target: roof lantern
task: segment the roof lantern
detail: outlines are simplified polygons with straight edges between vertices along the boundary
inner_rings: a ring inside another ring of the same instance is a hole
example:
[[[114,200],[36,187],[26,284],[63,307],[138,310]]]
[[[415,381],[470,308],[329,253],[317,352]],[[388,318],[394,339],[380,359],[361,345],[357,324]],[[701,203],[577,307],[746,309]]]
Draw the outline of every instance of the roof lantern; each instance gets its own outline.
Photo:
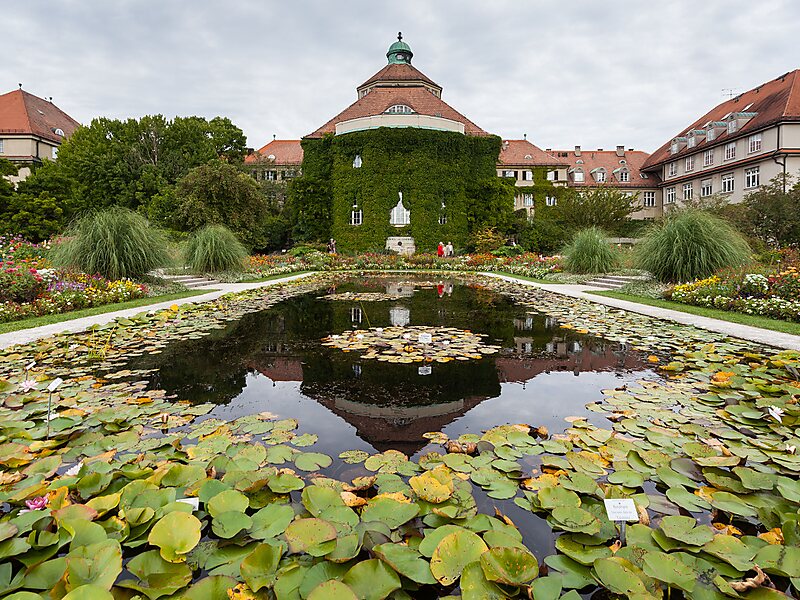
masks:
[[[410,46],[406,43],[402,41],[402,33],[399,31],[397,41],[390,46],[386,54],[389,64],[411,64],[411,60],[413,56]]]

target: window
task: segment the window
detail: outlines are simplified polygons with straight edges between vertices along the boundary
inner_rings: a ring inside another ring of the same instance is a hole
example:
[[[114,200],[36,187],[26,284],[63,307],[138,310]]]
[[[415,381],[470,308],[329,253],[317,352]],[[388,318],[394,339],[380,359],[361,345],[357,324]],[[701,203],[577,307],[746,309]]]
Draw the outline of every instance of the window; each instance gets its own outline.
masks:
[[[722,193],[732,193],[734,190],[734,175],[731,173],[722,176],[721,182],[722,186]]]
[[[441,213],[438,221],[440,225],[445,225],[447,222],[447,216],[445,213]]]
[[[0,139],[0,154],[3,154],[4,152],[4,140]]]
[[[679,149],[677,142],[673,142],[671,145],[671,154],[677,154]]]
[[[594,173],[595,180],[599,183],[602,183],[606,182],[606,174],[605,170],[599,170]]]
[[[716,136],[716,131],[714,128],[710,128],[707,132],[706,136],[706,140],[710,142],[711,141],[715,140]]]
[[[533,172],[531,171],[523,171],[522,174],[522,180],[525,181],[533,181]]]
[[[728,122],[727,127],[727,132],[730,134],[735,133],[737,130],[737,122],[736,120],[732,120]]]
[[[695,147],[696,143],[696,139],[694,135],[688,137],[687,142],[687,147],[691,148]]]
[[[396,206],[391,210],[390,217],[390,224],[399,227],[405,226],[410,224],[410,210],[406,209],[404,205],[401,197]]]
[[[643,194],[643,207],[650,208],[655,207],[655,191],[645,191]]]
[[[353,168],[361,168],[363,162],[361,157],[358,153],[354,158],[353,163]]]
[[[711,196],[713,192],[712,179],[705,179],[701,181],[701,188],[700,193],[701,197],[706,197]]]
[[[703,157],[703,166],[709,166],[714,164],[714,150],[710,149],[705,151]]]
[[[352,208],[350,220],[350,224],[354,226],[362,225],[363,221],[363,210],[358,207],[357,203],[354,203]]]
[[[388,108],[385,112],[387,114],[414,114],[414,110],[410,107],[406,105],[393,105]]]
[[[677,175],[677,163],[675,162],[671,162],[668,166],[668,176],[673,176]]]
[[[724,160],[731,160],[735,158],[736,154],[736,146],[735,142],[731,142],[727,144],[726,143],[724,153]]]
[[[57,135],[61,137],[64,137],[65,135],[64,131],[60,128],[55,128],[54,131],[55,135]]]
[[[685,171],[688,172],[692,171],[694,168],[695,158],[693,154],[692,156],[690,156],[686,157],[685,162]]]
[[[748,139],[748,152],[750,153],[759,152],[762,147],[762,133],[751,135]]]
[[[546,206],[556,206],[557,202],[557,198],[554,196],[546,196],[545,199]]]
[[[575,170],[573,174],[573,180],[574,182],[583,183],[584,181],[584,174],[582,170]]]
[[[624,169],[619,172],[619,181],[627,183],[630,179],[629,175],[629,171],[626,169]]]
[[[265,171],[264,174],[264,179],[266,180],[273,181],[277,179],[277,171]]]
[[[693,185],[691,182],[683,184],[683,200],[691,200],[693,196]]]
[[[351,323],[361,323],[363,318],[363,312],[361,307],[351,307],[350,310]]]
[[[646,179],[648,178],[648,174],[644,173],[640,173],[641,180],[642,179]]]
[[[57,158],[58,154],[58,147],[52,147],[51,150],[51,157],[54,161]]]
[[[676,196],[676,188],[674,187],[670,187],[666,189],[666,203],[668,204],[672,204],[675,202]]]
[[[745,188],[752,188],[760,186],[760,167],[754,167],[745,170]]]
[[[558,176],[558,172],[556,171],[548,171],[546,177],[547,181],[556,181]]]
[[[531,193],[523,193],[522,196],[523,206],[528,207],[532,207],[534,204],[534,195]]]
[[[506,170],[502,172],[502,176],[508,178],[516,178],[516,174],[515,171],[510,170]]]

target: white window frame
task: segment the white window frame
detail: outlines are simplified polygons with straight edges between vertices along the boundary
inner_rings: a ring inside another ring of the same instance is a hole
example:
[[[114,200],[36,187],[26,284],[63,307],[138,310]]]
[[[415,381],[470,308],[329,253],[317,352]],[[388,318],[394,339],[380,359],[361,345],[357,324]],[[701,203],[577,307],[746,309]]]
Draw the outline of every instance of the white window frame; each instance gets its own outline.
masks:
[[[675,142],[671,144],[671,146],[670,150],[671,154],[677,154],[679,150],[679,145],[676,143],[678,142]]]
[[[573,173],[573,181],[577,183],[584,183],[585,181],[585,175],[583,171],[581,170],[575,170]]]
[[[733,120],[729,121],[727,125],[727,131],[730,135],[731,134],[735,133],[737,130],[737,122],[734,118]]]
[[[695,159],[695,155],[690,155],[685,158],[685,166],[684,168],[685,172],[690,172],[694,170]]]
[[[687,147],[692,148],[696,146],[696,139],[694,135],[687,137]]]
[[[630,174],[628,170],[626,169],[622,169],[619,173],[619,181],[625,183],[629,182],[630,180]]]
[[[547,181],[556,181],[558,172],[554,170],[550,170],[552,171],[548,171],[546,177]]]
[[[557,204],[557,197],[555,196],[551,196],[547,195],[546,197],[545,195],[545,202],[546,206],[550,207],[558,205]]]
[[[523,207],[534,207],[534,193],[523,193],[521,198]]]
[[[677,163],[678,162],[674,161],[668,164],[668,171],[667,176],[669,177],[676,176],[677,174]]]
[[[703,159],[703,166],[705,167],[710,166],[714,164],[714,149],[709,149],[704,152]]]
[[[269,170],[264,172],[264,180],[273,181],[277,180],[277,171]]]
[[[415,114],[415,112],[410,106],[401,104],[393,105],[386,109],[385,114],[400,114],[404,115]]]
[[[533,171],[525,170],[523,171],[522,172],[522,180],[525,181],[533,181]]]
[[[595,181],[598,183],[605,183],[606,181],[606,171],[601,169],[602,170],[599,170],[594,173]]]
[[[353,161],[353,168],[358,169],[356,168],[361,168],[363,161],[360,155],[361,154],[356,154]]]
[[[400,227],[410,225],[410,209],[405,208],[402,200],[390,210],[390,225]]]
[[[507,178],[512,178],[516,179],[516,175],[514,171],[512,170],[503,170],[502,173],[502,177]]]
[[[730,142],[725,145],[724,150],[724,160],[732,160],[736,158],[736,142]]]
[[[710,142],[716,139],[716,130],[712,127],[707,130],[706,137],[706,141]]]
[[[693,182],[683,183],[682,189],[683,201],[692,200],[693,196]]]
[[[56,146],[52,146],[54,147],[51,147],[51,158],[52,160],[56,160],[58,155],[58,150],[60,149]]]
[[[760,152],[762,148],[762,133],[757,133],[752,135],[748,139],[748,153],[753,153]]]
[[[670,187],[666,188],[666,203],[669,204],[674,204],[676,199],[676,189],[673,185],[673,187]]]
[[[643,198],[642,203],[643,207],[647,208],[651,208],[655,207],[655,203],[656,195],[654,191],[644,191],[643,194]]]
[[[745,178],[745,189],[750,189],[758,187],[760,184],[760,166],[756,166],[744,170],[744,174]]]
[[[351,210],[350,224],[354,226],[359,226],[363,224],[363,210],[354,205],[352,211]]]
[[[4,141],[6,140],[0,139],[0,154],[4,154]]]
[[[700,187],[700,197],[706,197],[713,195],[713,180],[710,178],[701,180]]]
[[[735,189],[735,178],[733,173],[728,173],[721,176],[721,193],[733,193]]]

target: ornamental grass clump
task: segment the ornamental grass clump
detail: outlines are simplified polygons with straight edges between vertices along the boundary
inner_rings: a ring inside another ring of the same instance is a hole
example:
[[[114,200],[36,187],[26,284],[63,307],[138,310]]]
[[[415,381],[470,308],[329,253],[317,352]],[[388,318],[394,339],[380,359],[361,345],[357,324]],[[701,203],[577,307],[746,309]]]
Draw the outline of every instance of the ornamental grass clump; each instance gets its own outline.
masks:
[[[185,256],[186,264],[194,271],[200,273],[240,270],[244,268],[245,261],[248,257],[248,251],[232,231],[223,225],[213,224],[204,227],[197,231],[188,241],[185,250]]]
[[[708,277],[718,270],[729,267],[740,267],[747,263],[751,255],[751,251],[743,236],[724,220],[701,210],[683,210],[671,214],[650,228],[637,248],[637,266],[653,274],[656,279],[665,282],[683,282]]]
[[[575,273],[607,273],[617,266],[618,262],[617,254],[607,241],[605,233],[598,228],[592,227],[577,232],[563,251],[564,259],[564,266],[567,271]]]
[[[116,206],[107,209],[86,214],[70,226],[65,233],[62,241],[51,250],[50,259],[57,266],[79,270],[85,273],[98,274],[111,280],[138,277],[157,267],[163,266],[169,262],[166,237],[161,230],[151,225],[145,217],[126,208]]]

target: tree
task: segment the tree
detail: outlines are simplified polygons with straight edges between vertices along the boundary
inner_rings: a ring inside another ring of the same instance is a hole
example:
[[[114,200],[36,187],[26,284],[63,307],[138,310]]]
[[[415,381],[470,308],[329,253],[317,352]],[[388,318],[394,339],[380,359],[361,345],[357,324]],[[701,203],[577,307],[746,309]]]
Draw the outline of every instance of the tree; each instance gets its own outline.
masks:
[[[602,186],[585,190],[570,189],[567,193],[562,194],[554,211],[554,218],[568,229],[577,230],[595,226],[608,232],[615,232],[637,208],[632,203],[630,197],[623,192],[615,188]]]
[[[774,178],[766,185],[747,195],[740,206],[729,208],[722,213],[748,235],[761,240],[771,246],[778,247],[800,244],[800,180],[781,174]]]
[[[0,210],[0,229],[12,234],[18,234],[27,240],[38,242],[49,239],[65,227],[66,221],[63,209],[58,201],[46,192],[42,192],[38,195],[17,192],[11,196],[4,210]]]
[[[223,224],[232,230],[248,248],[262,248],[265,242],[263,229],[266,220],[271,214],[268,204],[257,183],[249,176],[243,173],[236,167],[219,160],[215,160],[193,169],[177,183],[174,192],[174,222],[180,224],[183,230],[195,230],[209,224]]]

